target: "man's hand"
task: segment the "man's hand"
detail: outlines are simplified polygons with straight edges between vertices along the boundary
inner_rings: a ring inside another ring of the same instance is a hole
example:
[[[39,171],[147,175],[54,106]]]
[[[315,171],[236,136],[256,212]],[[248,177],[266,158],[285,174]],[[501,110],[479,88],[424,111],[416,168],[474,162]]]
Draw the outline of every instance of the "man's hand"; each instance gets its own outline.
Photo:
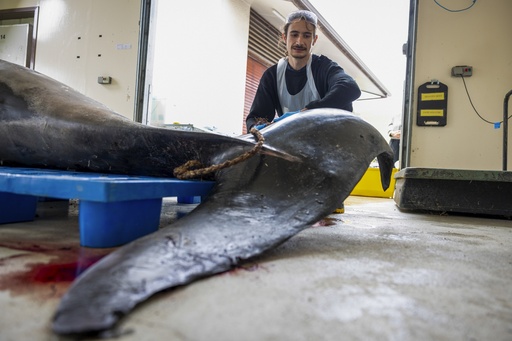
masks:
[[[284,119],[300,112],[304,110],[298,110],[300,111],[289,112],[285,113],[281,116],[274,119],[272,122],[268,123],[258,124],[253,127],[257,129],[258,130],[260,130],[273,123],[278,122]]]
[[[264,128],[270,124],[272,124],[266,118],[256,117],[255,119],[255,123],[252,127],[258,130],[260,130]]]
[[[279,121],[291,116],[300,112],[302,111],[300,109],[299,111],[289,112],[283,114],[282,116],[275,118],[273,122],[276,123],[274,122],[279,122]]]
[[[389,135],[391,138],[400,139],[401,135],[401,131],[399,130],[395,130],[397,131],[391,131],[389,134]]]

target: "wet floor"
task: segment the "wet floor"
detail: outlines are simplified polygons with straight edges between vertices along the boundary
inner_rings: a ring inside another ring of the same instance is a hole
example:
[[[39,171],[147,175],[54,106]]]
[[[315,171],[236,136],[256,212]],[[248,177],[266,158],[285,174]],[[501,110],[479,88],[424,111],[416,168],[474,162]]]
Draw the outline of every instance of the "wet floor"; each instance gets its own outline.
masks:
[[[119,331],[124,334],[116,340],[431,340],[512,340],[512,220],[483,217],[401,212],[391,199],[351,196],[345,203],[345,214],[332,214],[327,220],[302,232],[280,246],[234,270],[159,294],[142,304],[120,322]],[[40,202],[36,220],[32,222],[0,225],[0,340],[68,340],[52,334],[50,327],[52,316],[61,297],[76,276],[113,249],[80,248],[76,202]],[[195,205],[181,205],[170,199],[165,199],[161,223],[163,227],[191,210]]]

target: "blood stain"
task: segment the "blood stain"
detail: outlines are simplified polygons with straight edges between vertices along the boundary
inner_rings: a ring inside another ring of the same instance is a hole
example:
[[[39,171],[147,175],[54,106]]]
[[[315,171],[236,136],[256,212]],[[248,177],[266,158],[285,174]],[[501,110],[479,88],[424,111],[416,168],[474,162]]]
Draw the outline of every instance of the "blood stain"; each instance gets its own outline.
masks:
[[[89,259],[81,260],[78,262],[58,264],[49,264],[35,265],[30,271],[26,273],[26,279],[35,283],[67,282],[71,282],[79,276],[85,270],[104,256],[97,256]]]
[[[2,271],[0,278],[0,290],[5,290],[9,291],[11,295],[29,295],[42,298],[55,297],[60,297],[74,280],[88,268],[113,250],[114,249],[95,249],[85,248],[78,246],[69,246],[55,245],[54,243],[44,244],[20,243],[9,243],[1,242],[0,247],[5,247],[16,250],[29,252],[14,255],[0,259],[0,265],[4,266],[11,265],[17,268],[22,267],[20,270],[12,271]],[[40,262],[38,260],[38,255],[43,256]],[[51,261],[47,262],[48,257]]]
[[[312,227],[329,226],[336,225],[338,221],[340,221],[339,219],[331,218],[325,218],[312,225]]]

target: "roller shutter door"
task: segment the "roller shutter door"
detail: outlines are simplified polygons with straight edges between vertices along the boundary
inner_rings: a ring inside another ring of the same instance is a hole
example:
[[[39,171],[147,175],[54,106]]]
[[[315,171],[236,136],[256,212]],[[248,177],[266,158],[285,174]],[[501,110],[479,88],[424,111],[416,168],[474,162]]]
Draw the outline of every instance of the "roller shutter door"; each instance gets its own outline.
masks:
[[[281,32],[273,26],[256,12],[251,9],[248,52],[246,78],[245,95],[243,125],[243,133],[246,133],[245,121],[253,101],[261,76],[268,67],[278,62],[286,53],[286,48],[280,38]]]

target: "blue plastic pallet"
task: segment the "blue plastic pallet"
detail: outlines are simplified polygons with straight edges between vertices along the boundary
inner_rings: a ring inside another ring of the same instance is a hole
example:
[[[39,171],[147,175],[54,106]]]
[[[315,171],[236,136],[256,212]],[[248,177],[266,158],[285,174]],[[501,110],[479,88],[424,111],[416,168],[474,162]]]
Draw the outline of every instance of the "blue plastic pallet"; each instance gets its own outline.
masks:
[[[0,167],[0,224],[34,220],[39,196],[61,199],[79,199],[79,216],[80,242],[82,246],[98,248],[120,246],[157,230],[160,218],[163,197],[178,197],[178,203],[199,203],[201,197],[207,195],[214,185],[214,181],[180,180],[173,178],[162,178],[89,173],[28,168]]]

